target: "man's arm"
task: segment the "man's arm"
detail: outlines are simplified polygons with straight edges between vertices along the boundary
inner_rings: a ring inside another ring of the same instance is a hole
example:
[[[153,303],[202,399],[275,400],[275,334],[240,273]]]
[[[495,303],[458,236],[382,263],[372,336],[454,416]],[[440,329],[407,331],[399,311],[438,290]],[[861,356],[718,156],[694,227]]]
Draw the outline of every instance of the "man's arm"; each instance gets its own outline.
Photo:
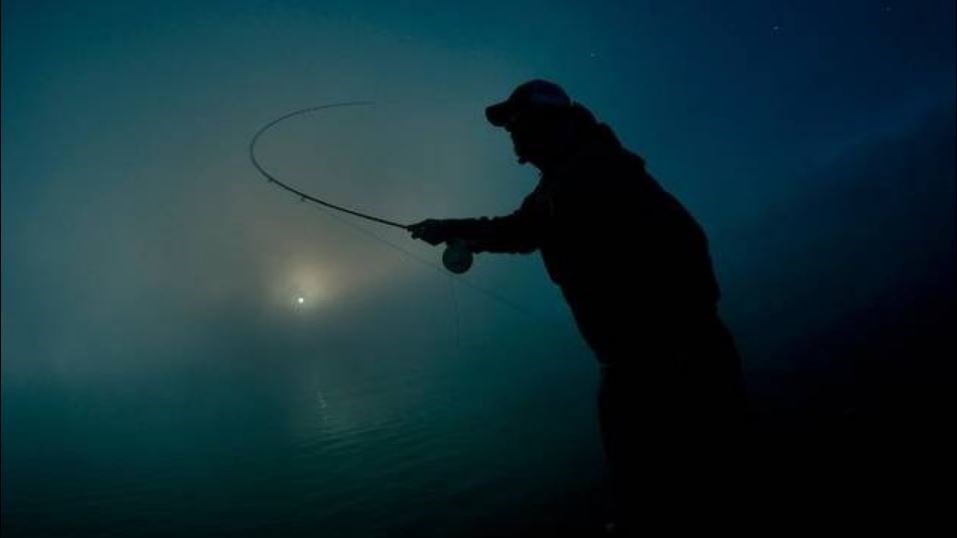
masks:
[[[539,236],[536,220],[533,214],[533,193],[526,198],[519,209],[509,215],[498,217],[485,217],[466,219],[429,219],[410,226],[413,238],[421,239],[434,245],[456,239],[464,240],[472,252],[513,253],[529,253],[539,248]]]

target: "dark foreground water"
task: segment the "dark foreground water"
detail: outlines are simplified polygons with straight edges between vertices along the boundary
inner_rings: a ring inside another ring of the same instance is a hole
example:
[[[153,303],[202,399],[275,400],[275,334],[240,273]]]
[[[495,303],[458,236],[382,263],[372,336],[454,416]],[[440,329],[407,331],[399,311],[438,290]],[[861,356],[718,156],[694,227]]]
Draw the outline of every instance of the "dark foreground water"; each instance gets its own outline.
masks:
[[[571,328],[526,323],[496,312],[494,333],[466,303],[458,330],[435,331],[455,319],[415,309],[415,301],[384,299],[339,316],[253,315],[230,309],[183,316],[149,313],[165,327],[116,319],[119,331],[45,343],[42,330],[4,318],[2,402],[2,532],[7,536],[284,536],[365,537],[590,536],[601,524],[603,513],[603,465],[595,413],[596,365]],[[759,536],[784,535],[800,527],[807,533],[855,534],[892,528],[912,536],[952,535],[955,494],[954,379],[954,295],[952,289],[900,305],[874,306],[791,351],[792,368],[757,369],[751,355],[749,383],[758,429],[749,452],[757,482],[728,484],[729,493],[750,487],[751,499],[737,510]]]
[[[165,363],[153,357],[129,356],[140,366],[61,376],[18,372],[3,381],[2,523],[4,536],[167,536],[234,535],[360,537],[385,536],[447,536],[522,533],[523,529],[588,524],[596,512],[602,463],[594,413],[595,367],[581,350],[549,361],[532,353],[522,360],[493,354],[479,346],[451,347],[454,356],[435,354],[427,361],[414,344],[379,355],[348,337],[339,356],[319,356],[306,339],[271,354],[255,347],[216,353],[209,361],[171,355]]]

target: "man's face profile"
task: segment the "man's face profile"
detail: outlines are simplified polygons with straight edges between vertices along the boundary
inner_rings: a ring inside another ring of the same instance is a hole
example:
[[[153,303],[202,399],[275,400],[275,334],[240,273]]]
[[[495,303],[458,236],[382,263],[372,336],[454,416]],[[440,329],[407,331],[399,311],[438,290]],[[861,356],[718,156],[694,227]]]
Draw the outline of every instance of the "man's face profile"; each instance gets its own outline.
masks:
[[[513,149],[521,164],[528,162],[540,166],[545,155],[546,139],[544,135],[544,118],[532,112],[525,112],[515,115],[504,127],[509,133],[513,143]]]

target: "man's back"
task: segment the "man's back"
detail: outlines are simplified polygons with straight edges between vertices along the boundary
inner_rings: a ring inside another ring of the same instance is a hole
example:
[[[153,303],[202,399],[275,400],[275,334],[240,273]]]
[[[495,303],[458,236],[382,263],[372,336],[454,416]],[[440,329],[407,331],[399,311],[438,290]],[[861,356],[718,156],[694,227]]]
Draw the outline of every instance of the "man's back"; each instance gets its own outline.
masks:
[[[691,321],[713,316],[719,294],[704,233],[690,214],[646,172],[643,160],[622,147],[610,129],[599,123],[561,166],[544,174],[539,185],[522,208],[529,213],[527,226],[535,228],[544,262],[552,279],[560,286],[586,339],[603,360],[610,360],[619,342],[626,334],[634,347],[635,339],[647,342]]]
[[[709,522],[717,513],[715,500],[730,498],[722,487],[731,482],[743,433],[746,406],[739,361],[733,338],[717,315],[718,289],[704,232],[687,210],[646,172],[643,159],[623,148],[612,131],[553,83],[537,80],[522,85],[505,101],[485,109],[489,122],[508,131],[520,163],[530,162],[543,172],[539,184],[513,214],[492,218],[427,220],[409,227],[414,236],[433,244],[456,240],[474,252],[529,253],[539,250],[551,279],[560,286],[582,333],[602,365],[599,390],[599,423],[611,478],[614,517],[626,533],[641,526],[674,525],[676,521]]]

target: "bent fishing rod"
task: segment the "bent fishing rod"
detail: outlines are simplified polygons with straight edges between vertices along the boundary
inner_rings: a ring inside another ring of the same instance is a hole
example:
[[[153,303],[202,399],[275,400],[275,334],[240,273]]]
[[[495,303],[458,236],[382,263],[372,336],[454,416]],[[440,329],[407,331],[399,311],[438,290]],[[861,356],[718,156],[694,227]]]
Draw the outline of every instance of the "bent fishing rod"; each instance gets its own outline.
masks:
[[[260,137],[267,131],[278,124],[293,117],[331,108],[354,106],[368,106],[374,103],[370,101],[352,101],[315,106],[296,110],[283,115],[266,124],[257,131],[252,138],[248,148],[250,160],[259,173],[270,183],[298,196],[302,201],[309,201],[324,207],[381,224],[411,231],[411,227],[394,221],[371,215],[330,202],[311,195],[284,182],[266,170],[258,161],[255,150]],[[444,266],[450,271],[457,274],[463,273],[471,267],[472,261],[472,254],[463,241],[448,241],[442,257]]]

